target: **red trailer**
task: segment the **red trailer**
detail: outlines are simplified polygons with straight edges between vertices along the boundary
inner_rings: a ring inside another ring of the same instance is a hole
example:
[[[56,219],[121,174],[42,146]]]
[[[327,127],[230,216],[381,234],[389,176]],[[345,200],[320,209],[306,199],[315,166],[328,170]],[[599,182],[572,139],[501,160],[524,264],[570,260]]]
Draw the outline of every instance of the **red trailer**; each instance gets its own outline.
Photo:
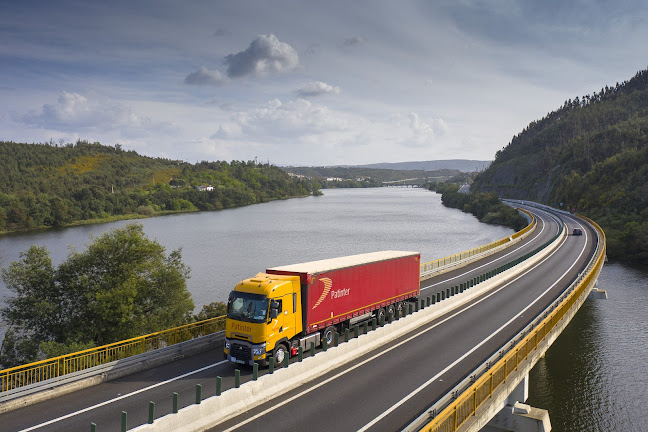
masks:
[[[299,276],[301,285],[302,328],[305,334],[329,328],[333,331],[336,325],[343,323],[352,324],[375,315],[379,319],[401,307],[403,301],[414,298],[420,294],[420,256],[419,252],[393,251],[376,252],[271,268],[266,270],[266,274]]]

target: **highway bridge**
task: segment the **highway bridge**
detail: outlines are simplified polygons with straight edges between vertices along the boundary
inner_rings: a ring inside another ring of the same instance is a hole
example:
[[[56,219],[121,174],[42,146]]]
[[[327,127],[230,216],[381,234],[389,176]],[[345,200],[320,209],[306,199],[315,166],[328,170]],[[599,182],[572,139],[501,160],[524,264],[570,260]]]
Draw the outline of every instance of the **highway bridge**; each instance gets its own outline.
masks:
[[[140,430],[173,430],[205,428],[215,431],[307,430],[317,431],[480,430],[503,405],[501,396],[489,392],[487,403],[463,418],[458,404],[466,387],[488,375],[498,358],[506,358],[506,351],[529,333],[528,326],[551,314],[555,304],[564,298],[569,287],[588,274],[586,290],[574,298],[582,300],[599,274],[605,239],[592,224],[575,216],[520,204],[535,216],[536,224],[524,238],[511,245],[432,269],[421,280],[421,305],[417,304],[410,315],[371,332],[371,325],[357,329],[360,336],[350,333],[351,341],[343,343],[346,335],[340,336],[340,345],[300,361],[293,357],[291,365],[270,375],[268,370],[259,371],[261,377],[256,381],[252,370],[242,368],[237,379],[237,365],[222,360],[222,339],[216,338],[212,349],[200,354],[178,358],[172,362],[4,413],[0,403],[0,428],[4,431],[88,431],[93,423],[98,431],[119,431],[123,425]],[[540,345],[552,339],[544,334],[529,351],[540,353]],[[524,380],[524,373],[520,379],[507,375],[514,388]],[[154,424],[149,426],[150,402],[154,402]],[[582,229],[583,236],[567,235],[575,228]],[[215,397],[219,381],[223,394]],[[516,363],[515,370],[530,366]],[[177,407],[174,407],[173,393],[177,393]],[[169,414],[178,407],[180,414]],[[547,245],[540,254],[537,248]]]
[[[411,179],[406,179],[390,181],[385,181],[381,183],[382,187],[423,187],[427,181],[427,178],[409,178]]]

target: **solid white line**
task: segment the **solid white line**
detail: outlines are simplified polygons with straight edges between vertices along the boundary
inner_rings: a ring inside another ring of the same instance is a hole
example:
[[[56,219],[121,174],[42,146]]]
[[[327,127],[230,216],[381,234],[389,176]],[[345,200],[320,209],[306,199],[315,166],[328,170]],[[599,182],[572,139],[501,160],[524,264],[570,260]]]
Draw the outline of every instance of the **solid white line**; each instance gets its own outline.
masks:
[[[430,331],[467,310],[479,304],[519,279],[546,261],[557,252],[558,248],[539,263],[514,279],[497,289],[492,291],[480,299],[469,305],[460,311],[454,313],[425,329],[398,343],[331,377],[289,398],[284,400],[261,412],[223,431],[224,432],[230,432],[251,422],[282,406],[287,404],[324,385],[387,353]],[[427,383],[420,387],[399,403],[399,405],[403,403],[412,396],[441,375],[454,366],[475,350],[493,337],[512,321],[529,308],[557,284],[560,279],[573,268],[573,264],[558,280],[554,285],[548,289],[524,310],[517,315],[481,343],[433,377]],[[364,427],[361,431],[365,430],[397,407],[394,406],[382,416]]]
[[[512,318],[479,344],[465,354],[433,377],[420,386],[407,396],[391,407],[378,417],[357,431],[364,432],[398,408],[442,375],[493,337],[530,308],[558,284],[567,273],[571,271],[583,254],[587,245],[586,241],[578,257],[570,267],[546,290],[525,308]],[[551,256],[557,252],[559,247],[554,252],[546,257],[546,258],[523,274],[506,284],[502,288],[509,285],[539,266],[549,259]],[[566,238],[561,245],[565,243]]]
[[[420,289],[422,291],[428,289],[455,279],[461,278],[475,271],[488,266],[495,262],[503,259],[527,246],[526,244],[525,244],[496,259],[495,259],[462,274],[457,275],[451,278],[443,280],[433,284]],[[543,219],[543,225],[540,232],[531,240],[533,240],[541,235],[545,228],[548,222]],[[553,215],[545,211],[544,210],[545,215],[549,215],[550,218],[554,219],[555,222],[558,222]],[[543,212],[542,209],[538,211]],[[533,209],[537,211],[539,209]]]
[[[228,362],[226,359],[217,363],[194,370],[173,378],[152,385],[117,397],[103,402],[77,411],[45,422],[20,431],[18,432],[28,432],[66,419],[92,410],[109,404],[146,391],[169,383],[203,371]]]

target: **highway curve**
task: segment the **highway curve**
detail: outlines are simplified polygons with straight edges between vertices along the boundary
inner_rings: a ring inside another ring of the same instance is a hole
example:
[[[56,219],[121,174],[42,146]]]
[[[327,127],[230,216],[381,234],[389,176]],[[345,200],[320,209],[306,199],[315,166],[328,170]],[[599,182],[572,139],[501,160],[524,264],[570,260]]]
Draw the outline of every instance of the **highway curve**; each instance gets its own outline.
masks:
[[[591,254],[593,233],[583,224],[570,217],[561,216],[570,228],[581,225],[585,235],[577,237],[570,236],[560,249],[538,269],[494,293],[485,296],[393,343],[321,378],[317,382],[330,381],[316,388],[311,384],[281,397],[281,402],[310,389],[303,395],[258,417],[256,415],[279,403],[272,401],[214,429],[220,430],[235,426],[239,430],[270,430],[302,427],[306,424],[317,430],[360,430],[377,418],[380,420],[367,429],[393,431],[401,428],[452,387],[514,334],[566,287]],[[97,423],[98,431],[119,431],[121,411],[128,411],[128,428],[147,423],[149,400],[156,403],[156,419],[171,412],[173,391],[179,394],[180,407],[195,403],[195,384],[203,384],[203,399],[215,394],[215,376],[223,376],[223,389],[233,387],[234,370],[240,367],[222,360],[222,346],[213,351],[201,354],[4,414],[0,418],[2,430],[87,431],[91,422]],[[532,209],[538,220],[538,226],[534,233],[518,244],[472,264],[424,281],[421,285],[423,298],[501,265],[527,253],[552,238],[559,230],[558,217],[541,210]],[[561,281],[527,310],[515,317],[557,280]],[[242,382],[251,379],[251,371],[242,368]],[[494,336],[487,338],[509,321],[506,326]],[[429,384],[419,389],[428,380]]]
[[[309,383],[221,425],[213,430],[259,431],[264,430],[293,430],[307,425],[309,432],[326,431],[399,431],[446,393],[523,328],[567,287],[585,266],[595,249],[595,233],[584,224],[569,216],[560,216],[570,229],[580,227],[584,231],[584,236],[568,236],[556,251],[527,273],[412,333],[318,379],[316,383]]]

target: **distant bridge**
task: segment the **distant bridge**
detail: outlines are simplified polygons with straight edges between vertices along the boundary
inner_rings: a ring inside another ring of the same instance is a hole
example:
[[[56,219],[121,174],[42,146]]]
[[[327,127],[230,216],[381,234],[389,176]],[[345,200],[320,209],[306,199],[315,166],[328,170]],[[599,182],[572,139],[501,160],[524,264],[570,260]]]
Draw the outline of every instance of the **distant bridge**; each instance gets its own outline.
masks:
[[[392,181],[388,181],[382,182],[381,186],[384,187],[423,187],[427,180],[428,179],[414,178],[406,179]]]

